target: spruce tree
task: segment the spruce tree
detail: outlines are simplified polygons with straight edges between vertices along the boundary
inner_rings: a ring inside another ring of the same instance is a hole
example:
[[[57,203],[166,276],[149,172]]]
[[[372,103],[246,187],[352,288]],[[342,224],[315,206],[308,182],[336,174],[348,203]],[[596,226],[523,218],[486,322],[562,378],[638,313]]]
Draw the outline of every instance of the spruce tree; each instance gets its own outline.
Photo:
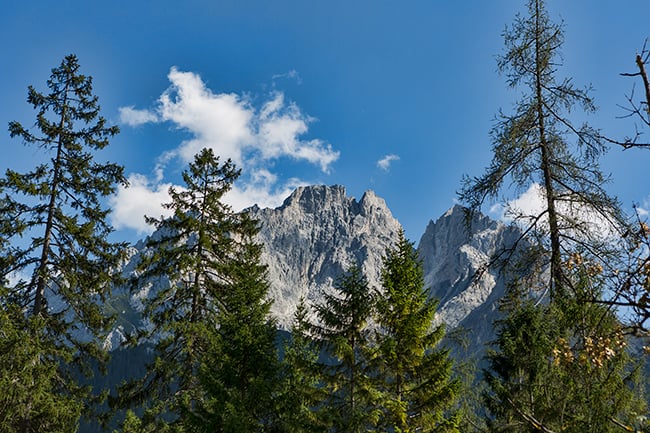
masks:
[[[543,246],[542,266],[550,266],[550,284],[546,285],[552,294],[563,294],[568,288],[562,265],[576,243],[589,246],[593,256],[599,257],[603,263],[607,262],[608,246],[592,222],[597,221],[613,230],[625,225],[617,200],[608,195],[602,186],[607,180],[599,168],[599,158],[607,149],[600,133],[586,124],[574,125],[568,115],[578,107],[586,113],[592,113],[596,108],[587,90],[574,87],[571,79],[557,78],[563,41],[563,27],[551,21],[542,0],[528,0],[528,15],[517,15],[514,24],[504,32],[505,52],[498,60],[498,68],[506,77],[509,86],[524,93],[512,114],[499,113],[492,133],[493,147],[493,159],[483,176],[465,179],[459,197],[473,209],[478,209],[486,199],[496,198],[509,186],[521,191],[537,183],[543,192],[543,208],[537,215],[524,215],[521,210],[510,209],[527,234],[534,237],[535,243]]]
[[[318,339],[325,353],[334,359],[321,365],[324,385],[328,396],[325,402],[326,410],[323,414],[334,431],[354,433],[369,431],[377,422],[380,415],[376,406],[377,394],[375,390],[370,365],[372,350],[370,343],[370,330],[368,325],[374,311],[374,297],[367,280],[358,266],[353,266],[336,281],[333,293],[325,293],[323,302],[315,306],[317,322],[313,327],[313,331]]]
[[[117,127],[107,125],[100,112],[97,96],[93,95],[91,77],[81,74],[77,56],[69,55],[54,69],[47,83],[48,93],[42,93],[30,86],[27,100],[37,112],[34,128],[26,128],[16,121],[9,123],[10,135],[38,148],[47,158],[30,172],[22,173],[9,169],[0,181],[0,245],[5,249],[0,263],[0,281],[11,280],[2,294],[3,316],[11,312],[9,331],[14,337],[21,336],[23,342],[10,353],[3,355],[3,362],[11,358],[10,369],[0,368],[1,380],[11,382],[13,405],[3,406],[2,411],[20,411],[9,430],[21,432],[75,431],[81,409],[90,407],[90,389],[80,383],[82,376],[91,372],[90,361],[105,360],[106,354],[102,348],[102,339],[112,323],[102,310],[102,304],[112,284],[112,272],[121,257],[123,245],[108,241],[112,229],[107,220],[109,210],[103,207],[103,199],[114,192],[117,183],[125,183],[122,166],[95,162],[95,153],[109,145],[109,139],[119,131]]]
[[[261,264],[261,245],[255,242],[259,224],[245,212],[238,216],[237,230],[230,233],[233,244],[233,255],[224,272],[224,289],[220,295],[216,323],[203,322],[205,333],[209,338],[205,354],[200,360],[199,381],[205,396],[191,410],[191,431],[202,432],[271,432],[275,421],[273,400],[279,387],[279,365],[276,347],[276,326],[269,314],[271,303],[268,298],[267,267]]]
[[[379,328],[377,336],[377,376],[382,394],[383,411],[380,426],[384,431],[406,432],[427,431],[434,432],[457,431],[458,418],[450,412],[456,398],[459,385],[458,381],[452,378],[452,362],[447,349],[438,348],[444,333],[444,325],[433,327],[434,316],[438,303],[430,297],[424,286],[422,265],[411,242],[410,243],[401,231],[396,246],[387,250],[381,273],[382,291],[377,304],[376,322]]]
[[[302,297],[295,313],[289,336],[283,347],[284,351],[281,367],[281,387],[277,397],[277,416],[275,424],[277,432],[309,433],[316,432],[325,432],[327,423],[323,414],[327,391],[323,385],[321,371],[319,363],[319,351],[316,340],[310,334],[311,325],[308,319],[308,309]]]
[[[196,420],[206,425],[216,424],[213,408],[222,403],[232,405],[225,415],[233,422],[249,422],[242,414],[249,408],[253,418],[260,414],[252,410],[253,390],[260,391],[257,402],[262,408],[269,403],[261,394],[267,378],[275,370],[274,329],[267,316],[269,308],[265,267],[259,264],[260,246],[251,241],[258,230],[256,222],[245,213],[237,213],[222,201],[223,196],[231,187],[239,172],[230,160],[222,164],[210,149],[202,149],[183,175],[186,187],[170,189],[171,202],[165,205],[174,212],[172,217],[165,219],[146,218],[158,231],[148,239],[146,252],[138,266],[139,273],[133,282],[134,289],[153,288],[144,302],[144,312],[149,324],[148,329],[133,339],[134,343],[154,342],[155,359],[145,377],[122,386],[114,407],[138,403],[144,410],[140,424],[144,429],[153,428],[172,431],[181,431],[191,428]],[[232,382],[219,389],[219,377],[225,374]],[[255,378],[250,371],[259,373]],[[130,424],[135,424],[131,414]]]

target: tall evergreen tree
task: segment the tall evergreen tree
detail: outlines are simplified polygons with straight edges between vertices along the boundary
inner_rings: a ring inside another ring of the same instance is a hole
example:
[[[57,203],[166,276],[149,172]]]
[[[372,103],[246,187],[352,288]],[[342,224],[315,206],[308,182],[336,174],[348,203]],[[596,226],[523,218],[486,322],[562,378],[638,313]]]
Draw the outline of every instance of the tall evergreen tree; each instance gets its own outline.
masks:
[[[500,113],[493,131],[493,159],[485,174],[479,177],[465,179],[459,197],[473,209],[477,209],[486,199],[495,198],[509,185],[521,191],[537,183],[542,188],[544,204],[538,215],[526,215],[515,209],[510,209],[514,215],[526,228],[525,233],[535,235],[539,244],[545,246],[543,260],[550,268],[550,290],[553,294],[566,292],[568,280],[564,276],[562,262],[567,258],[576,242],[589,246],[592,253],[606,262],[607,249],[601,233],[591,224],[595,220],[612,228],[623,226],[624,222],[617,202],[605,192],[602,186],[607,180],[599,168],[598,159],[607,150],[601,134],[587,125],[575,126],[568,116],[577,106],[589,114],[596,109],[588,91],[574,87],[571,79],[557,79],[563,35],[562,27],[551,21],[542,0],[528,0],[528,15],[518,15],[513,25],[505,31],[505,54],[498,59],[499,70],[506,75],[509,86],[524,92],[512,115]]]
[[[499,322],[494,350],[489,352],[485,377],[488,387],[485,395],[490,430],[496,432],[597,432],[638,431],[645,407],[637,380],[639,366],[631,359],[621,327],[614,313],[601,305],[582,302],[574,295],[551,303],[541,303],[514,289],[504,301],[505,318]],[[565,272],[574,279],[574,284],[578,291],[598,290],[596,268],[581,265]]]
[[[370,344],[370,331],[368,325],[374,310],[374,297],[367,280],[358,266],[353,266],[335,282],[334,293],[325,293],[323,303],[315,306],[318,322],[313,329],[325,352],[335,360],[322,365],[323,373],[323,382],[329,395],[324,404],[327,409],[326,418],[335,432],[366,432],[377,423],[379,415],[376,405],[378,395],[374,388],[370,366],[372,351]]]
[[[172,430],[183,427],[180,416],[184,404],[193,405],[201,396],[197,376],[201,358],[207,349],[206,323],[215,326],[222,296],[226,283],[224,273],[233,252],[231,233],[237,230],[238,219],[235,213],[220,200],[240,173],[229,160],[222,164],[211,150],[203,149],[183,173],[185,188],[170,188],[171,201],[164,206],[173,211],[173,216],[165,219],[147,218],[147,222],[157,229],[153,236],[147,239],[147,247],[138,266],[139,271],[132,282],[133,289],[152,287],[155,291],[144,300],[144,315],[150,326],[132,339],[133,345],[152,340],[155,346],[155,360],[148,368],[147,376],[121,387],[116,405],[140,404],[145,407],[142,423],[146,426],[157,425]]]
[[[80,411],[89,405],[90,389],[79,384],[82,373],[90,374],[90,359],[105,359],[101,341],[112,321],[102,311],[101,304],[111,285],[111,273],[120,258],[123,245],[110,242],[107,236],[113,231],[107,220],[109,211],[102,206],[102,199],[114,192],[116,184],[125,182],[122,166],[111,163],[97,163],[93,153],[106,147],[118,130],[116,126],[109,127],[101,116],[97,96],[93,95],[91,77],[81,74],[77,56],[69,55],[54,69],[47,83],[50,93],[42,93],[30,86],[27,99],[37,112],[34,128],[26,128],[16,121],[9,123],[10,136],[21,138],[26,145],[34,145],[48,155],[48,160],[29,172],[21,173],[9,169],[0,181],[0,231],[4,252],[0,265],[0,280],[11,280],[2,296],[3,313],[12,311],[14,327],[10,331],[13,336],[23,335],[21,347],[6,356],[13,357],[12,368],[0,372],[4,379],[14,383],[14,404],[2,410],[19,410],[21,415],[10,429],[17,432],[74,431]],[[52,420],[65,412],[70,415],[60,417],[62,425]]]
[[[268,298],[267,267],[260,264],[261,246],[253,240],[258,232],[258,222],[251,219],[248,213],[238,214],[237,232],[231,232],[233,243],[233,255],[224,272],[225,285],[220,297],[216,323],[204,322],[205,332],[209,338],[206,355],[202,359],[198,377],[205,396],[192,410],[191,431],[202,432],[260,432],[271,431],[274,421],[274,397],[279,386],[279,365],[276,347],[276,325],[269,315],[271,303]]]
[[[457,431],[457,418],[449,413],[455,400],[459,384],[456,380],[451,378],[452,362],[448,350],[437,347],[443,336],[445,328],[441,325],[433,328],[433,321],[438,302],[430,298],[424,285],[422,265],[411,242],[409,242],[401,231],[395,247],[387,250],[381,274],[383,291],[377,303],[377,323],[379,327],[377,338],[378,360],[377,376],[381,383],[383,414],[380,426],[386,431],[406,432],[427,431],[434,432]]]
[[[259,264],[260,246],[251,241],[257,231],[257,224],[245,213],[237,213],[221,201],[240,173],[229,160],[222,164],[210,149],[203,149],[183,174],[185,189],[170,189],[171,201],[166,206],[175,212],[170,219],[147,218],[158,230],[147,242],[147,251],[138,267],[140,273],[133,282],[135,289],[155,286],[156,290],[146,299],[144,312],[150,324],[149,329],[136,337],[132,342],[155,341],[155,359],[145,376],[122,387],[114,405],[140,404],[145,408],[140,425],[145,429],[153,426],[164,431],[183,431],[190,428],[196,417],[206,422],[213,414],[211,408],[221,403],[237,405],[230,408],[234,419],[245,412],[243,405],[251,403],[253,389],[260,391],[267,384],[253,383],[274,370],[274,330],[267,317],[268,311],[266,269]],[[218,380],[213,374],[224,375],[234,382],[218,389]],[[259,377],[246,376],[258,368]],[[241,386],[238,396],[230,386]],[[257,403],[266,404],[261,394]],[[223,402],[222,397],[234,398],[229,402]]]
[[[322,384],[322,376],[319,364],[319,351],[317,343],[310,333],[311,325],[307,317],[308,311],[305,301],[301,299],[294,316],[289,338],[284,345],[284,354],[282,362],[281,375],[282,384],[277,399],[277,418],[275,423],[277,432],[308,433],[326,431],[326,421],[322,415],[327,394],[327,390]]]

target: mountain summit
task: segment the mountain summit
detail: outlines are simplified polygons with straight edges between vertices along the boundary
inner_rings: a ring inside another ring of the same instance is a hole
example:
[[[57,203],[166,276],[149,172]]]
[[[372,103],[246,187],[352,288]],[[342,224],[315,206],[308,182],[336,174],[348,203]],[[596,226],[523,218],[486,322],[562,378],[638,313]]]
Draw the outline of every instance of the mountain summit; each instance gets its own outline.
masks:
[[[274,302],[272,310],[282,328],[288,329],[295,309],[301,298],[310,303],[320,300],[323,291],[331,287],[337,278],[353,265],[358,264],[366,275],[371,286],[378,286],[383,254],[393,244],[402,226],[392,215],[385,202],[371,191],[367,191],[359,201],[347,196],[344,186],[300,186],[276,209],[250,208],[251,215],[260,222],[259,242],[264,245],[263,260],[269,267],[270,294]]]

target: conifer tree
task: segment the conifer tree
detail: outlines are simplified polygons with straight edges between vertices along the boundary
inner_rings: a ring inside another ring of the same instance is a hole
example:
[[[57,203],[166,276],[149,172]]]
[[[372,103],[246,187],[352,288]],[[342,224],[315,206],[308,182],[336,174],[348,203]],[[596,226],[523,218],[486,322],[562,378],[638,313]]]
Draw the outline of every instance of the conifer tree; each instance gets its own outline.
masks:
[[[490,432],[553,432],[558,433],[637,431],[642,425],[646,408],[638,381],[640,365],[634,362],[628,350],[622,328],[614,313],[602,305],[582,302],[574,296],[548,303],[542,303],[513,289],[503,303],[505,316],[498,324],[495,348],[489,352],[485,379],[488,386],[485,396]],[[567,275],[575,279],[574,285],[578,291],[598,291],[599,283],[594,264],[582,265],[566,270]]]
[[[380,381],[383,411],[381,422],[382,431],[409,432],[423,431],[432,432],[457,431],[458,420],[450,411],[456,398],[459,382],[451,378],[452,362],[448,350],[438,348],[445,330],[442,325],[433,328],[432,324],[438,303],[430,297],[424,286],[422,265],[411,242],[410,243],[401,231],[396,246],[387,250],[383,265],[381,277],[383,290],[377,303],[377,324],[379,328],[377,339],[377,377]]]
[[[314,327],[314,332],[325,352],[335,360],[322,365],[323,382],[328,395],[325,404],[328,412],[323,414],[336,432],[366,432],[376,424],[379,414],[375,403],[378,396],[375,390],[370,369],[370,359],[372,355],[368,323],[374,311],[374,296],[368,285],[367,280],[358,266],[353,266],[335,282],[334,293],[325,293],[323,303],[315,306],[318,323]]]
[[[225,286],[219,297],[219,307],[216,317],[216,323],[204,322],[205,334],[209,337],[206,354],[202,357],[199,372],[199,381],[205,396],[192,410],[191,426],[190,431],[203,432],[270,432],[274,424],[274,398],[279,387],[279,365],[276,347],[276,325],[269,315],[271,303],[268,298],[267,266],[261,264],[261,245],[256,243],[254,238],[258,232],[258,222],[251,219],[247,212],[238,215],[237,230],[230,233],[233,240],[233,254],[224,271]]]
[[[148,331],[137,336],[132,342],[155,341],[155,359],[144,378],[122,386],[114,407],[137,403],[145,408],[140,425],[145,429],[153,428],[172,431],[183,431],[191,428],[196,420],[206,425],[217,423],[212,417],[221,415],[211,410],[221,404],[230,405],[224,415],[232,422],[249,422],[243,415],[247,409],[251,409],[250,418],[260,415],[250,405],[255,397],[249,392],[260,392],[257,402],[262,408],[269,403],[261,393],[268,375],[275,374],[274,328],[267,316],[269,308],[265,267],[259,264],[260,246],[251,241],[258,230],[256,222],[245,213],[236,213],[221,200],[240,173],[229,159],[223,165],[210,149],[203,149],[183,174],[185,188],[170,190],[171,202],[165,205],[175,213],[168,219],[147,218],[158,230],[147,242],[147,251],[138,267],[140,273],[133,282],[134,288],[153,287],[157,290],[146,299],[144,312],[150,325]],[[224,374],[233,382],[224,385],[218,381]],[[135,424],[132,414],[130,423]]]
[[[155,344],[155,361],[148,367],[147,376],[121,387],[118,400],[112,403],[117,406],[139,404],[145,408],[141,423],[160,427],[171,420],[171,427],[182,426],[183,420],[179,418],[184,404],[192,405],[201,396],[197,377],[200,360],[207,348],[206,323],[216,326],[216,319],[225,285],[224,272],[233,250],[230,234],[237,227],[237,216],[221,200],[239,174],[230,160],[222,164],[211,150],[203,149],[194,159],[187,170],[183,172],[184,188],[170,188],[171,201],[163,206],[173,211],[173,216],[165,219],[147,218],[147,222],[158,230],[147,241],[147,247],[138,266],[139,271],[131,283],[136,290],[151,286],[155,291],[144,300],[144,315],[149,324],[148,329],[133,338],[130,343],[136,344],[151,341]]]
[[[3,363],[11,358],[10,367],[0,369],[1,381],[12,383],[13,404],[3,406],[2,410],[19,411],[20,415],[11,417],[13,423],[9,430],[23,432],[75,431],[80,411],[90,406],[90,389],[80,384],[81,376],[90,373],[90,360],[105,360],[106,354],[100,345],[112,322],[103,312],[101,305],[111,286],[112,272],[121,256],[123,245],[110,242],[107,236],[113,231],[107,220],[109,211],[103,207],[102,199],[113,193],[117,183],[125,183],[122,166],[95,162],[95,152],[106,147],[119,128],[107,125],[100,113],[97,96],[93,95],[91,77],[81,74],[77,57],[69,54],[52,73],[47,83],[48,93],[42,93],[30,86],[27,101],[38,111],[34,128],[26,128],[16,121],[9,123],[10,136],[21,138],[25,144],[36,146],[48,158],[26,174],[9,169],[0,181],[0,246],[5,247],[0,267],[0,281],[11,280],[2,296],[3,315],[10,314],[9,331],[13,337],[23,336],[20,346],[13,346],[14,351],[3,355]]]
[[[563,294],[568,288],[562,265],[576,243],[588,245],[594,256],[598,256],[606,264],[607,244],[591,222],[596,221],[612,230],[626,226],[617,201],[608,195],[602,186],[607,180],[599,168],[599,158],[607,148],[600,133],[587,125],[575,126],[568,115],[578,107],[588,113],[594,112],[595,106],[587,90],[574,87],[571,79],[559,79],[557,75],[563,38],[563,27],[551,21],[542,0],[528,0],[528,15],[516,17],[514,24],[504,32],[505,52],[498,60],[499,70],[506,75],[509,86],[524,93],[513,114],[499,113],[492,135],[493,143],[493,159],[485,174],[479,177],[465,179],[459,197],[473,209],[478,209],[485,200],[495,198],[510,185],[520,191],[537,183],[540,187],[544,204],[538,215],[525,215],[521,210],[509,209],[525,229],[525,234],[534,236],[536,242],[543,246],[542,266],[550,266],[550,294]]]
[[[308,311],[304,298],[301,298],[293,319],[290,335],[284,345],[284,356],[282,361],[281,376],[282,385],[277,399],[277,418],[275,423],[277,432],[309,433],[326,431],[326,423],[323,414],[323,404],[326,399],[327,391],[322,385],[320,367],[318,363],[319,351],[316,342],[310,335],[310,324],[307,316]]]

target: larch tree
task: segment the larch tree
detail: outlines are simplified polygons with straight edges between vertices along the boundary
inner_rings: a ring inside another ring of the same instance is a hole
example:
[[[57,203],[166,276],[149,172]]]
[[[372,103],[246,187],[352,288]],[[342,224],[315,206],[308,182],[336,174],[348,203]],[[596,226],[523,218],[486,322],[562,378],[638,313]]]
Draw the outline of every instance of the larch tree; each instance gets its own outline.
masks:
[[[381,431],[410,432],[456,432],[459,420],[452,412],[460,383],[451,376],[453,363],[448,350],[438,347],[444,334],[444,325],[434,326],[433,322],[438,302],[430,297],[424,285],[422,264],[412,243],[400,232],[397,244],[387,250],[381,273],[382,288],[377,303],[376,323],[378,327],[376,339],[377,354],[373,362],[376,367],[376,375],[381,396],[382,415],[380,425]]]
[[[0,279],[8,284],[2,294],[3,316],[13,322],[11,335],[24,337],[11,353],[3,355],[0,376],[13,383],[11,397],[5,392],[0,398],[1,411],[20,410],[20,415],[13,418],[10,430],[20,432],[76,431],[79,415],[90,406],[91,390],[82,384],[82,377],[91,373],[91,362],[105,360],[106,354],[102,347],[103,338],[113,322],[102,310],[102,304],[112,285],[112,272],[120,260],[124,245],[108,240],[113,229],[107,221],[109,210],[103,206],[103,200],[114,192],[117,184],[126,184],[122,167],[116,164],[96,162],[96,153],[106,147],[119,128],[109,125],[101,115],[97,97],[93,93],[91,77],[81,74],[77,57],[69,54],[52,72],[47,84],[48,92],[43,94],[30,85],[27,100],[37,112],[35,125],[29,129],[15,121],[9,124],[10,135],[43,152],[46,158],[31,171],[22,174],[10,169],[0,181],[0,235],[4,249],[0,267]],[[9,366],[3,362],[11,358]]]
[[[599,256],[606,263],[607,247],[606,232],[624,228],[625,222],[617,201],[606,193],[602,185],[608,180],[600,170],[598,160],[606,149],[606,143],[599,132],[585,124],[576,126],[568,116],[578,107],[586,113],[594,112],[595,106],[587,90],[575,87],[569,78],[561,79],[557,77],[560,66],[560,52],[563,42],[563,31],[561,26],[551,21],[542,0],[528,0],[528,15],[517,15],[513,25],[504,32],[505,52],[498,60],[499,71],[506,75],[509,86],[523,92],[513,114],[500,113],[492,132],[493,146],[493,158],[485,174],[479,177],[465,179],[458,197],[472,209],[477,209],[488,199],[495,199],[509,186],[521,191],[539,184],[541,211],[530,215],[519,209],[506,206],[506,210],[522,225],[527,236],[533,236],[536,244],[544,246],[543,265],[550,268],[550,281],[547,285],[552,295],[565,293],[569,288],[563,270],[562,263],[577,245],[588,246],[593,256]]]

